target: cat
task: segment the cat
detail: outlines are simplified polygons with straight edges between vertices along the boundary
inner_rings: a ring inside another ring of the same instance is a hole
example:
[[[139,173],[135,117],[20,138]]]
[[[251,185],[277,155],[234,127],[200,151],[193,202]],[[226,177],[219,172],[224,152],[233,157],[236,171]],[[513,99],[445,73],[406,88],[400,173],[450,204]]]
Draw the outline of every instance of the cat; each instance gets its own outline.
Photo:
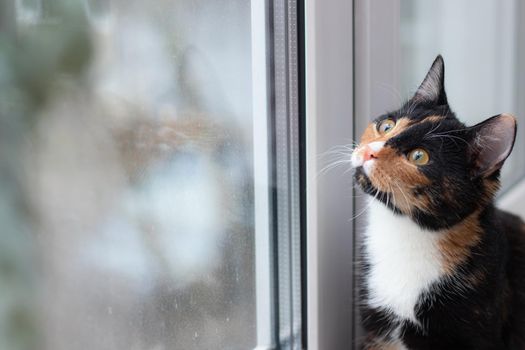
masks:
[[[370,195],[368,227],[364,233],[361,255],[359,303],[363,326],[366,333],[363,349],[378,349],[463,349],[525,349],[525,223],[519,218],[494,207],[494,197],[499,187],[500,168],[513,149],[517,127],[516,119],[508,114],[499,114],[469,128],[459,121],[449,107],[444,86],[444,60],[438,55],[414,96],[399,109],[378,117],[367,127],[357,148],[353,151],[351,160],[355,173],[355,181],[364,192]]]

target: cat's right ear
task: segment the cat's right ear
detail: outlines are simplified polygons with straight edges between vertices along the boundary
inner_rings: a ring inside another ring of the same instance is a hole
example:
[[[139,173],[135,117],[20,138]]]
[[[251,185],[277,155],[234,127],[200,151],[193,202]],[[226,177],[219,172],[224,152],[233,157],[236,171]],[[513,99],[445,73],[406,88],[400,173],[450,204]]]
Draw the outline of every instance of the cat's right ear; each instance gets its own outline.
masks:
[[[447,105],[447,99],[444,86],[444,80],[445,72],[444,61],[441,55],[438,55],[434,61],[426,76],[414,95],[411,100],[413,102],[424,102],[439,105]]]
[[[501,168],[504,162],[512,151],[516,136],[517,127],[516,118],[509,114],[501,114],[490,118],[472,127],[468,130],[471,135],[470,147],[473,164],[476,176],[488,177]]]

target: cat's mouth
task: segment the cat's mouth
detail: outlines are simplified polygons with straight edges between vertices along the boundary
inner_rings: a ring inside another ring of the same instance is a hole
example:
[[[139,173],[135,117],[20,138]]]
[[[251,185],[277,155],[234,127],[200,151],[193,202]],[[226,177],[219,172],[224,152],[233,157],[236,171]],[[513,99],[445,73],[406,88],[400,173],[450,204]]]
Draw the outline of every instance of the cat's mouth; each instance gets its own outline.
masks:
[[[364,192],[371,194],[375,193],[378,189],[374,187],[370,179],[366,173],[363,166],[361,165],[362,166],[358,166],[355,170],[355,180]]]
[[[372,196],[377,197],[375,196],[380,197],[382,192],[378,187],[373,184],[364,166],[364,165],[356,168],[355,173],[355,180],[362,190],[366,193]]]

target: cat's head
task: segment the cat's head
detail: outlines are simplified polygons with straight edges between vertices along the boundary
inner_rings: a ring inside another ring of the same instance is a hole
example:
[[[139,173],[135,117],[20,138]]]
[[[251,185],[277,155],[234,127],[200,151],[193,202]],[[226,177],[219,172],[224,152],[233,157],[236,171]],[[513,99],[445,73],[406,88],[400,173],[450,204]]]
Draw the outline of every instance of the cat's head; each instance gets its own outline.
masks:
[[[414,96],[399,109],[376,118],[367,128],[363,134],[359,145],[352,154],[352,165],[356,169],[355,180],[364,191],[382,202],[399,215],[408,215],[422,227],[434,230],[449,227],[491,202],[499,186],[499,175],[501,167],[512,150],[516,134],[516,120],[512,115],[502,114],[490,118],[479,124],[469,127],[459,121],[449,107],[444,87],[444,63],[442,57],[438,56]]]

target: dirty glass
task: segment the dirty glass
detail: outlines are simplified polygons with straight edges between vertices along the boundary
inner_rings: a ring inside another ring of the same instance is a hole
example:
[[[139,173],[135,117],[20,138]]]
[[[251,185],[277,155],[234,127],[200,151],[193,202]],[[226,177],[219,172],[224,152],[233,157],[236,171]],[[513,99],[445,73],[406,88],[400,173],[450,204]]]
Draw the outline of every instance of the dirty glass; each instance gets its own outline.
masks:
[[[74,350],[79,349],[247,349],[256,347],[254,208],[250,2],[243,0],[101,0],[79,1],[12,0],[0,4],[0,202],[0,285],[0,349]]]

